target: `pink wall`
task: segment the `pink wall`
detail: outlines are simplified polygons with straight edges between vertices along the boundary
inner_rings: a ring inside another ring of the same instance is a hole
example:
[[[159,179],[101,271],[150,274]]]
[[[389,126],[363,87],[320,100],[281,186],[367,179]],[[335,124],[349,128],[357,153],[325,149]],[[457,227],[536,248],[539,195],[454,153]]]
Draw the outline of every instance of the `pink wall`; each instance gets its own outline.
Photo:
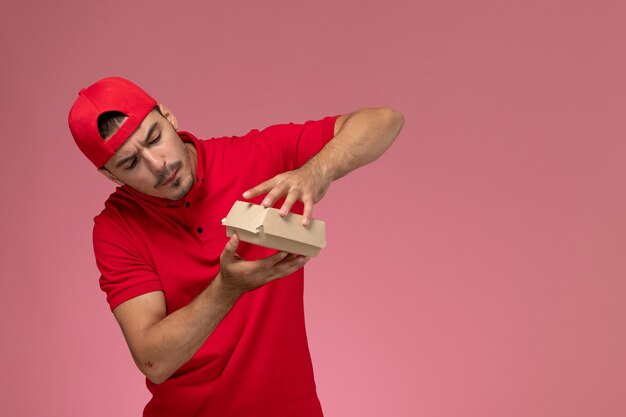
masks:
[[[623,1],[474,1],[319,1],[143,2],[59,2],[2,2],[0,17],[1,44],[2,176],[0,291],[1,357],[0,408],[4,416],[138,416],[149,396],[99,286],[90,242],[92,221],[114,186],[96,173],[74,146],[66,125],[67,112],[79,89],[102,77],[117,74],[134,80],[175,111],[184,128],[204,137],[242,133],[279,122],[300,121],[369,106],[389,105],[405,113],[406,125],[395,145],[379,161],[337,182],[315,212],[328,222],[329,247],[308,266],[306,312],[319,393],[327,416],[576,417],[626,415],[626,344],[625,319],[626,180],[626,7]]]

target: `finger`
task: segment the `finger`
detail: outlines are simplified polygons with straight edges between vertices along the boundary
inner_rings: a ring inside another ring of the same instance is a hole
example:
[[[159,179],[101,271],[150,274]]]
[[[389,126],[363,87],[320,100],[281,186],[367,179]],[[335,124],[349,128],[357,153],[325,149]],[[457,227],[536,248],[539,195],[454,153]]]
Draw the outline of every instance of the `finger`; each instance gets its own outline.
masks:
[[[294,267],[298,267],[302,265],[307,262],[309,258],[302,255],[294,254],[294,257],[287,257],[283,260],[274,266],[276,269],[280,271]]]
[[[244,192],[241,196],[245,199],[250,199],[257,196],[265,193],[269,191],[273,186],[274,180],[275,177],[262,183]]]
[[[232,234],[230,239],[225,246],[223,251],[219,259],[223,262],[229,263],[233,261],[235,256],[235,252],[238,247],[239,243],[239,238],[236,232]]]
[[[257,267],[260,269],[265,269],[269,268],[285,259],[289,254],[283,251],[284,252],[278,252],[265,258],[260,259],[254,262],[256,263],[255,267]]]
[[[257,273],[261,273],[265,275],[270,271],[272,267],[284,260],[289,254],[286,252],[278,252],[267,257],[259,259],[252,261],[248,261],[239,265],[239,267],[246,271],[246,273],[252,274]]]
[[[287,196],[280,210],[280,215],[283,216],[287,215],[291,209],[293,205],[297,200],[297,196],[295,192],[290,192]]]
[[[276,264],[274,265],[284,264],[302,255],[300,255],[292,253],[289,253],[286,257]]]
[[[289,275],[293,273],[305,265],[310,259],[310,258],[300,255],[298,255],[290,260],[286,260],[276,265],[275,265],[273,273],[270,275],[272,279],[279,278]]]
[[[303,217],[303,224],[304,226],[308,226],[311,222],[313,214],[313,209],[314,203],[312,198],[310,197],[305,196],[303,199],[304,204]]]
[[[275,201],[281,198],[286,192],[286,190],[284,186],[276,186],[271,190],[261,204],[265,207],[272,207]]]
[[[299,256],[301,256],[301,255],[290,253],[286,256],[286,257],[280,260],[279,262],[275,264],[275,266],[278,265],[286,263]]]

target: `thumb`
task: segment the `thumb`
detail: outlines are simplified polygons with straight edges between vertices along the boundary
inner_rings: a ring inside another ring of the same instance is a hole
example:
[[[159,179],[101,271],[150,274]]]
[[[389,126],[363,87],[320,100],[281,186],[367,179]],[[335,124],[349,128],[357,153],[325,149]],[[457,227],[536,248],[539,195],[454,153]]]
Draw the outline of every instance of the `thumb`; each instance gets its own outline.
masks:
[[[239,244],[239,238],[237,233],[233,233],[230,239],[225,246],[221,256],[221,260],[228,263],[232,262]]]

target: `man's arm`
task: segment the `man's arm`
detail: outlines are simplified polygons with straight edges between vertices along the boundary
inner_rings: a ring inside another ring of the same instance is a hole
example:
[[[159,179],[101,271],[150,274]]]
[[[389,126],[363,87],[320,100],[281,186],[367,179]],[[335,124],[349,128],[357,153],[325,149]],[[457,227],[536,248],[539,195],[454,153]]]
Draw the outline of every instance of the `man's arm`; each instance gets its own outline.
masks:
[[[281,209],[281,215],[286,215],[297,200],[302,201],[304,205],[304,225],[309,224],[312,217],[313,207],[325,194],[331,182],[358,168],[374,161],[386,151],[398,135],[404,124],[404,118],[401,113],[388,107],[381,108],[365,108],[337,118],[335,124],[334,138],[329,141],[324,148],[300,168],[276,176],[245,192],[242,197],[249,199],[264,193],[268,193],[262,204],[266,207],[270,207],[279,199],[286,195],[285,201]]]
[[[166,380],[196,353],[243,293],[259,287],[275,279],[289,275],[301,267],[309,260],[305,257],[281,252],[256,261],[245,261],[235,253],[240,241],[235,233],[226,246],[220,258],[220,272],[204,291],[186,306],[166,316],[166,306],[164,297],[161,291],[147,293],[124,302],[115,308],[113,312],[122,330],[135,362],[144,375],[154,383],[158,384]]]

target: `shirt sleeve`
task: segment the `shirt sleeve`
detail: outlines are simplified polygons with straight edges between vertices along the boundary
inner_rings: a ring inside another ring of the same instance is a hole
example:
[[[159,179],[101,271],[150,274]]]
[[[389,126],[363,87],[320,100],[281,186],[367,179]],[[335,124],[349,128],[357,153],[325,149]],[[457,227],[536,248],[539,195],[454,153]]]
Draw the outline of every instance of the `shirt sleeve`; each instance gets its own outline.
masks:
[[[258,139],[257,144],[273,150],[281,150],[282,157],[288,162],[289,169],[295,169],[300,167],[305,164],[327,144],[334,136],[334,130],[335,122],[339,115],[325,117],[319,120],[309,120],[300,124],[293,123],[273,125],[261,130]]]
[[[121,228],[101,215],[94,219],[93,239],[94,251],[97,265],[101,275],[99,282],[101,288],[106,294],[111,311],[123,302],[148,292],[163,290],[160,280],[152,264],[149,260],[149,254],[146,248],[142,248],[141,242],[139,242]]]

